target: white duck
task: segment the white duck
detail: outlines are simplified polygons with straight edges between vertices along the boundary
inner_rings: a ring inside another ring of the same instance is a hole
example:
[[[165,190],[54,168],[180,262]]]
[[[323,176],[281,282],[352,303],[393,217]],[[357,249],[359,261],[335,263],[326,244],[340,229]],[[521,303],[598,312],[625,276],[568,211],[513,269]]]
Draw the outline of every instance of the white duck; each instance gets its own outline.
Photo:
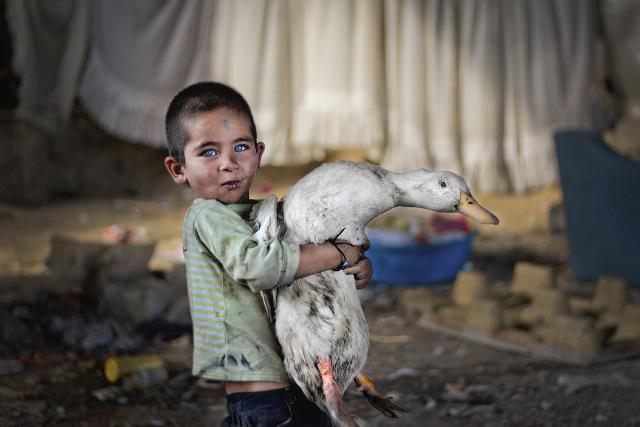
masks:
[[[278,237],[284,241],[301,244],[325,242],[339,235],[340,240],[356,245],[366,244],[365,226],[375,217],[397,206],[418,207],[441,212],[460,212],[482,223],[498,224],[498,219],[474,200],[465,182],[460,176],[448,171],[431,172],[423,169],[400,173],[391,172],[374,165],[342,161],[322,165],[298,181],[284,197],[281,212],[277,212],[277,198],[268,196],[254,211],[256,215],[257,241],[264,242]],[[341,271],[326,271],[296,280],[290,286],[277,288],[275,329],[283,351],[285,368],[307,397],[330,414],[336,424],[354,426],[355,422],[342,401],[343,392],[354,379],[362,392],[373,405],[387,416],[396,417],[402,409],[378,393],[370,380],[361,374],[368,351],[368,328],[352,278]]]

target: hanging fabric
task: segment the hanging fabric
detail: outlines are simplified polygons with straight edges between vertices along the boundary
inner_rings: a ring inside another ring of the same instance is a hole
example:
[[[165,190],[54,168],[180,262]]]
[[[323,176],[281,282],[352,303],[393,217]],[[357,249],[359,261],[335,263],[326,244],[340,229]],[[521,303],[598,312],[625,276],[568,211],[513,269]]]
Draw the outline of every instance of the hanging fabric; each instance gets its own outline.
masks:
[[[561,127],[589,127],[593,78],[592,73],[594,37],[594,2],[586,1],[469,0],[461,3],[441,0],[387,0],[385,4],[385,28],[387,63],[387,89],[389,134],[383,164],[392,169],[423,167],[452,170],[464,175],[473,188],[480,191],[522,191],[556,182],[557,174],[552,134]]]
[[[182,1],[178,0],[137,0],[133,2],[126,0],[95,0],[92,27],[93,43],[88,64],[80,89],[80,97],[86,108],[99,124],[114,135],[136,142],[141,142],[160,147],[166,147],[164,119],[169,102],[178,91],[189,84],[205,79],[208,71],[209,34],[212,12],[212,3],[207,0]]]
[[[501,2],[504,52],[505,87],[503,154],[508,175],[508,189],[519,191],[551,184],[557,181],[557,167],[552,135],[561,128],[577,128],[588,129],[591,125],[595,40],[594,4],[590,1],[570,0],[559,2],[547,1],[534,3],[524,0]]]
[[[371,160],[379,160],[385,137],[383,33],[382,2],[375,0],[305,0],[291,2],[292,87],[293,91],[292,143],[311,152],[315,160],[321,160],[326,149],[363,148]]]
[[[83,0],[63,0],[54,2],[33,0],[6,0],[7,21],[13,38],[13,67],[20,80],[18,96],[18,106],[14,115],[52,134],[58,133],[66,123],[71,113],[79,77],[85,58],[88,43],[91,3]]]
[[[638,22],[640,15],[640,3],[636,0],[603,0],[601,4],[605,33],[613,65],[613,80],[624,101],[622,116],[614,128],[611,144],[618,152],[627,155],[636,160],[640,160],[640,101],[640,82],[638,76],[640,76],[640,26]]]
[[[211,35],[210,78],[231,85],[244,95],[252,109],[258,132],[258,138],[267,144],[262,164],[279,165],[303,164],[312,161],[311,152],[307,149],[302,149],[291,144],[290,135],[292,112],[290,58],[289,42],[291,36],[288,0],[219,0],[215,2]]]

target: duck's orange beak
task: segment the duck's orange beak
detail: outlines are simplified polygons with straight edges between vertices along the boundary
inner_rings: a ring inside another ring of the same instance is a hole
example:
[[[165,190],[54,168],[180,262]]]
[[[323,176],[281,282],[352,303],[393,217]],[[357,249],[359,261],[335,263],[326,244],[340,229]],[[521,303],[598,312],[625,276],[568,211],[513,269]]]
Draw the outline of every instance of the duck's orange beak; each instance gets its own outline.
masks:
[[[471,218],[480,223],[497,225],[499,223],[499,219],[492,213],[482,206],[468,193],[461,191],[460,194],[460,201],[456,207],[457,211]]]

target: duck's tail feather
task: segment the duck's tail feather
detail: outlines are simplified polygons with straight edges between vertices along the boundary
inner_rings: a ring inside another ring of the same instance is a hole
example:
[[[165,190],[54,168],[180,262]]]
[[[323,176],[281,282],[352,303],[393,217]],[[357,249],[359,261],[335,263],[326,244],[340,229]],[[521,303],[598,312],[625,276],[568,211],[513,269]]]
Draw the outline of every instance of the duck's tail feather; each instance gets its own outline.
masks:
[[[381,394],[376,388],[372,380],[362,373],[358,373],[354,379],[355,382],[358,388],[371,405],[386,416],[392,418],[399,418],[401,412],[407,412],[407,410],[392,401],[392,397],[387,397]]]
[[[359,427],[347,409],[342,398],[342,392],[333,375],[331,359],[318,359],[316,364],[321,374],[326,407],[330,416],[336,425],[342,427]]]

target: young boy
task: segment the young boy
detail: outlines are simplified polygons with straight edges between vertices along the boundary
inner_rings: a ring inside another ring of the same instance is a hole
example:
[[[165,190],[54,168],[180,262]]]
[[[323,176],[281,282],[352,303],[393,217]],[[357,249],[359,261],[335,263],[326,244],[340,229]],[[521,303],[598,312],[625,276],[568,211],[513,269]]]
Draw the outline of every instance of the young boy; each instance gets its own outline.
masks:
[[[364,248],[341,243],[298,245],[278,241],[258,246],[252,237],[253,231],[246,221],[255,201],[249,200],[249,191],[266,145],[257,140],[256,126],[248,104],[237,91],[221,83],[205,82],[192,85],[179,92],[171,102],[166,115],[166,129],[169,151],[164,166],[178,185],[188,185],[198,197],[185,216],[183,234],[191,312],[194,331],[194,375],[225,382],[228,416],[222,425],[293,426],[331,425],[329,418],[303,395],[291,381],[284,369],[279,345],[262,305],[259,291],[287,285],[297,278],[348,265],[344,272],[355,275],[357,288],[365,287],[372,275],[370,261],[360,257]]]

